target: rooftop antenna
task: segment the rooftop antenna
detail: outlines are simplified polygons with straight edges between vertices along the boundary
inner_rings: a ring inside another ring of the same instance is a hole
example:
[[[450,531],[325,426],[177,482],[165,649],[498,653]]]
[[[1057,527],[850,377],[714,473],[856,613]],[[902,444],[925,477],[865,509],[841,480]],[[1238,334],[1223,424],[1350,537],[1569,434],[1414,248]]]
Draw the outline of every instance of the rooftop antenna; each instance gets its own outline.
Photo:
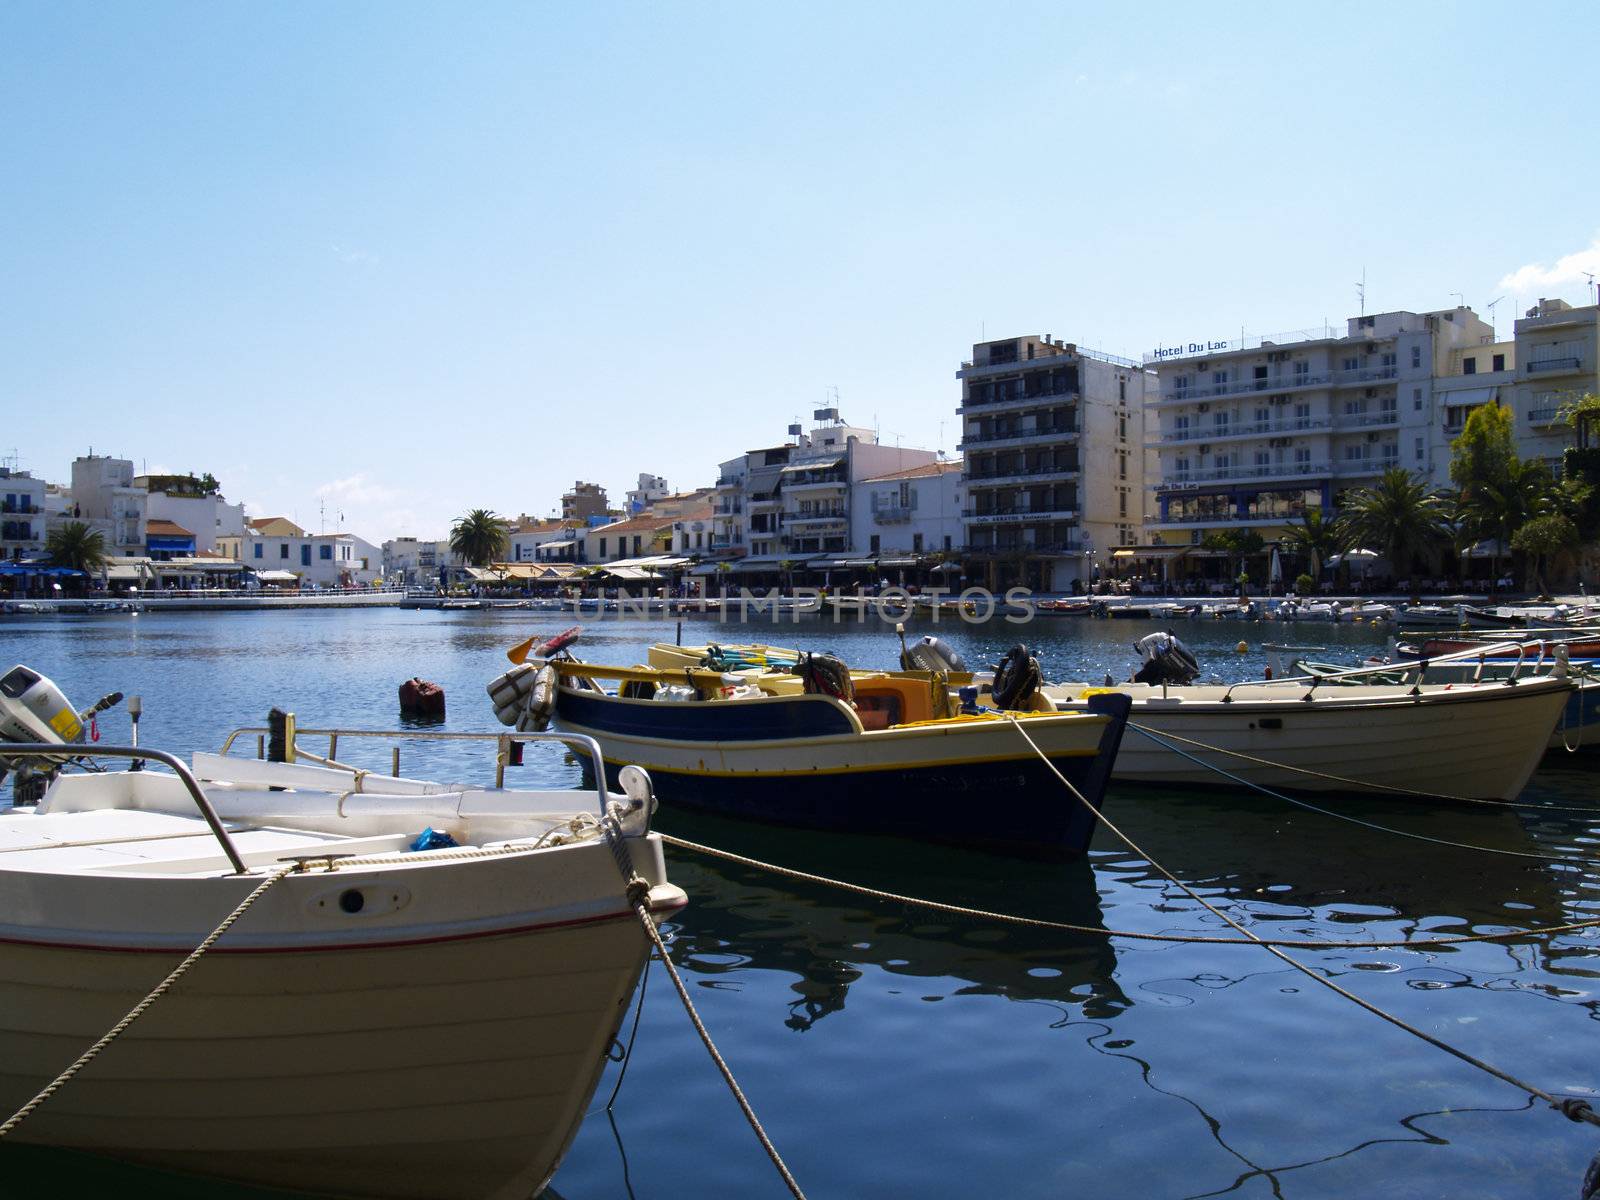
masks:
[[[325,501],[319,500],[319,533],[325,533]]]
[[[1363,273],[1360,281],[1356,284],[1356,288],[1360,307],[1360,315],[1364,317],[1365,313],[1366,285],[1366,270],[1363,266]]]
[[[1464,302],[1464,294],[1460,292],[1453,292],[1449,294],[1455,297],[1458,301],[1458,307],[1465,307]]]
[[[1580,272],[1586,276],[1587,284],[1587,289],[1590,293],[1594,293],[1597,286],[1595,274],[1588,272]],[[1590,302],[1594,302],[1592,294]]]
[[[1505,298],[1504,294],[1487,303],[1485,307],[1490,316],[1492,331],[1495,341],[1498,338],[1496,324],[1495,309]]]

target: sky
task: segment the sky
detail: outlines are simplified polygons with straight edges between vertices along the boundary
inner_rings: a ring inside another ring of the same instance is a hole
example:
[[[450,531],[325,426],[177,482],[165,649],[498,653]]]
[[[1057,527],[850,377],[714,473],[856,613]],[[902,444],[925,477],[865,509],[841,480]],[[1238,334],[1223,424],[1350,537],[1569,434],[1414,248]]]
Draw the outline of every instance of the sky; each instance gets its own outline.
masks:
[[[1511,320],[1543,295],[1592,303],[1588,272],[1600,274],[1600,144],[1594,120],[1600,5],[1556,2],[1517,9],[1498,4],[871,4],[236,2],[118,4],[7,0],[0,20],[0,457],[55,482],[89,451],[132,459],[137,470],[211,472],[251,516],[288,515],[311,530],[439,537],[469,508],[546,515],[578,478],[603,483],[616,501],[646,471],[683,490],[713,482],[718,462],[773,441],[826,405],[890,443],[955,451],[960,362],[980,339],[1044,333],[1131,358],[1164,343],[1317,327],[1365,311],[1473,306],[1509,337]]]

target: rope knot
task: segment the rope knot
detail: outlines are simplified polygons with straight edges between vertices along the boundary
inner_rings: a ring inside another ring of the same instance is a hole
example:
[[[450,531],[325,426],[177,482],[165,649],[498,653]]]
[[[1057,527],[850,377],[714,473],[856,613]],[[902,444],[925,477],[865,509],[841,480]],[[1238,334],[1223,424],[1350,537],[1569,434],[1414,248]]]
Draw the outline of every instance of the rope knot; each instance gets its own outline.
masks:
[[[1589,1101],[1578,1097],[1563,1097],[1552,1101],[1550,1106],[1572,1121],[1580,1123],[1585,1122],[1595,1123],[1600,1120],[1596,1117],[1592,1106]]]
[[[626,883],[625,889],[628,901],[636,907],[648,903],[651,887],[651,883],[635,873]]]

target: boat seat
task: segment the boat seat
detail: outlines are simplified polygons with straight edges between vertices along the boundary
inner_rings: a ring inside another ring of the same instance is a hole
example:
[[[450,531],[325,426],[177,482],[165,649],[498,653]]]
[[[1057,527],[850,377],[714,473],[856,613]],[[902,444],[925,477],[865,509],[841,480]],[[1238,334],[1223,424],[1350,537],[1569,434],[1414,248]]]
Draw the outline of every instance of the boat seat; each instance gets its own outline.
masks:
[[[856,677],[854,682],[856,708],[865,729],[885,728],[893,725],[930,720],[934,717],[931,686],[927,681],[884,676]],[[881,718],[883,723],[875,723]]]

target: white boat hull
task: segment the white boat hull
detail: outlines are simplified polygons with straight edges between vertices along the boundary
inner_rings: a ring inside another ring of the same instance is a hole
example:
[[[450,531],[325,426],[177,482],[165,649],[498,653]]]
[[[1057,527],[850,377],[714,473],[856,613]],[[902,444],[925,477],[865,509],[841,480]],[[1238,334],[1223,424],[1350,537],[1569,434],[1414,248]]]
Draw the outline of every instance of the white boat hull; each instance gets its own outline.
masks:
[[[381,861],[293,873],[277,881],[177,985],[13,1133],[11,1138],[230,1180],[335,1195],[375,1197],[529,1197],[550,1179],[580,1122],[651,945],[626,899],[610,846],[598,837],[565,845],[405,854],[379,849]],[[161,774],[58,780],[56,795],[93,797],[86,789],[117,781],[158,811],[83,809],[0,816],[0,951],[0,1116],[17,1110],[141,1000],[264,876],[230,874],[200,821],[160,811]],[[247,864],[270,867],[291,854],[375,853],[364,845],[393,839],[310,835],[262,826],[232,835]],[[659,838],[628,838],[636,870],[653,884],[649,903],[660,913],[680,907],[684,894],[666,882]],[[220,808],[289,804],[306,792],[215,792]],[[429,817],[389,822],[417,827]]]
[[[1410,697],[1408,687],[1319,688],[1304,702],[1305,686],[1248,686],[1232,688],[1232,702],[1222,703],[1223,687],[1147,688],[1132,684],[1118,689],[1136,698],[1113,771],[1113,779],[1157,784],[1227,786],[1230,781],[1206,763],[1254,784],[1296,791],[1394,794],[1396,789],[1437,796],[1514,800],[1536,768],[1572,689],[1565,679],[1428,690],[1423,698]],[[1046,690],[1059,707],[1084,691],[1083,685],[1063,685]],[[1142,731],[1186,739],[1162,745]],[[1265,761],[1255,762],[1216,751],[1234,752]]]

